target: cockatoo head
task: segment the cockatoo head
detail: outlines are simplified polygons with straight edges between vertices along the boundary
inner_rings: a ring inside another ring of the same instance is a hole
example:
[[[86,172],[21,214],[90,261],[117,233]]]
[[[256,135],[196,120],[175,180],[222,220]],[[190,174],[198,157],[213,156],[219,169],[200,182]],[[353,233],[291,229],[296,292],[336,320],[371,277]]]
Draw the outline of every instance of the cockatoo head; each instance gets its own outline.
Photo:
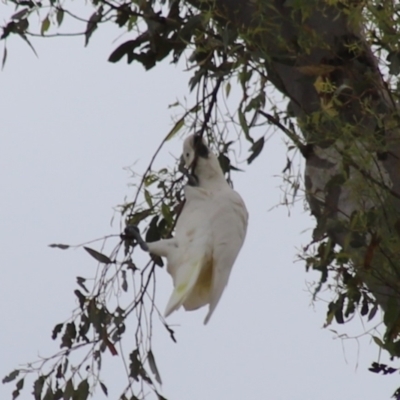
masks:
[[[183,153],[181,157],[181,167],[184,166],[195,179],[200,186],[207,185],[211,179],[211,181],[220,180],[226,182],[217,157],[207,146],[204,140],[197,134],[193,134],[186,138],[183,145]]]
[[[207,159],[210,155],[210,151],[204,141],[199,135],[193,134],[186,138],[183,145],[183,149],[182,160],[183,164],[187,169],[191,169],[194,166],[196,157],[201,158]]]

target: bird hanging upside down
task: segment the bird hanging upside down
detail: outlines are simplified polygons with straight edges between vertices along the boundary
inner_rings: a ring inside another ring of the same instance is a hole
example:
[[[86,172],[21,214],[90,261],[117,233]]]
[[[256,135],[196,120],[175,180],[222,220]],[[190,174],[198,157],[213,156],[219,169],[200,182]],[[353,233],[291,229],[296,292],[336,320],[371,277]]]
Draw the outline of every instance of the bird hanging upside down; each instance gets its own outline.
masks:
[[[184,142],[181,163],[187,169],[188,183],[184,189],[186,201],[176,224],[175,237],[154,242],[144,242],[137,227],[127,226],[126,233],[135,238],[143,250],[167,259],[167,271],[173,278],[174,290],[166,307],[165,318],[182,305],[187,310],[195,310],[209,303],[209,311],[204,321],[205,325],[209,320],[216,307],[227,284],[231,270],[245,239],[248,221],[248,213],[240,195],[230,187],[225,178],[217,157],[206,145],[201,137],[195,134],[188,137]]]

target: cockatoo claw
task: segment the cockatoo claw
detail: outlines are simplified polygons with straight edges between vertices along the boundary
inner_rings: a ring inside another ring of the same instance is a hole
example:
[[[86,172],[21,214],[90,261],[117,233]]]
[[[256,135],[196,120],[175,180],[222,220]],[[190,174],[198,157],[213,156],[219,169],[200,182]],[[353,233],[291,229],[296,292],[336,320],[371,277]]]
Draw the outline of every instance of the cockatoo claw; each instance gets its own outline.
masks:
[[[144,241],[140,234],[140,232],[137,226],[135,225],[128,225],[125,229],[124,233],[127,238],[135,240],[138,243],[142,250],[148,252],[149,250],[147,243]]]
[[[188,185],[191,186],[195,187],[199,186],[199,183],[197,177],[194,175],[188,173],[186,174],[185,174],[188,180]]]

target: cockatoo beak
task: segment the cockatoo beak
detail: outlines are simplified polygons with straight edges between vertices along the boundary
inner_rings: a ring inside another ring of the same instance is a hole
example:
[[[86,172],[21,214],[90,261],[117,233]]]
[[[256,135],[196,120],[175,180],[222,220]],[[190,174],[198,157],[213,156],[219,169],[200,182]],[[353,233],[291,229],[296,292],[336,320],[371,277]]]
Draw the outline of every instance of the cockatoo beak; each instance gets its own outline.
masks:
[[[182,155],[178,166],[178,170],[185,176],[188,178],[188,184],[191,186],[198,186],[198,180],[196,176],[191,174],[189,171],[190,165],[189,168],[187,167],[184,159]]]

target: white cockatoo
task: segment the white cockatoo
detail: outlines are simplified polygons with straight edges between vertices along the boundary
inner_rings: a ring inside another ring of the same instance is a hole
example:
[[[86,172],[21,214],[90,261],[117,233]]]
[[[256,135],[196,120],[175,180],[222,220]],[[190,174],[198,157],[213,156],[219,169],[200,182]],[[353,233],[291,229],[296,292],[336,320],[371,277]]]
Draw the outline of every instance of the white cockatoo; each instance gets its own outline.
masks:
[[[187,310],[195,310],[209,303],[209,311],[204,321],[205,325],[209,320],[216,307],[227,284],[232,268],[245,239],[248,221],[248,213],[241,197],[227,182],[216,155],[210,150],[198,135],[191,135],[184,141],[183,148],[182,161],[187,169],[192,171],[188,184],[184,189],[186,201],[177,222],[174,238],[145,243],[138,237],[141,247],[151,253],[167,259],[167,270],[172,277],[174,286],[174,290],[167,305],[165,313],[166,317],[182,305]]]

